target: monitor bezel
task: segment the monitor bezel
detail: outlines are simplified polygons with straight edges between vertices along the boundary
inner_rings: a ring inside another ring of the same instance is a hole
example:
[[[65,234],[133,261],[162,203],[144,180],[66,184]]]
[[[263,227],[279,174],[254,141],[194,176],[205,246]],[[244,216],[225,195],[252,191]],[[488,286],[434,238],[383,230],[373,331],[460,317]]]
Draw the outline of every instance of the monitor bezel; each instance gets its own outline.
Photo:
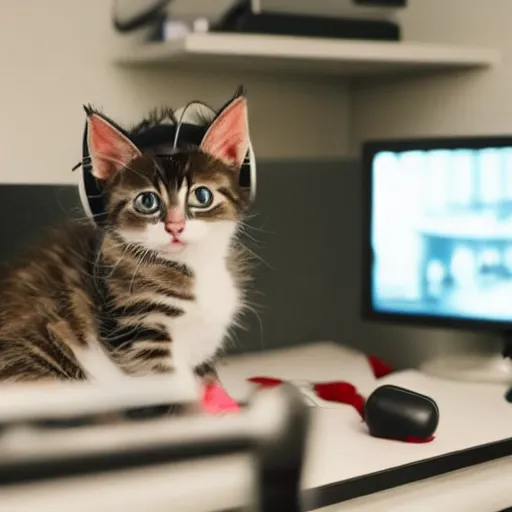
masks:
[[[416,150],[477,149],[512,147],[512,136],[502,135],[487,136],[465,136],[372,140],[364,142],[362,146],[362,210],[363,214],[362,245],[362,318],[365,320],[421,327],[458,329],[463,330],[473,330],[497,333],[512,332],[512,322],[460,318],[451,316],[444,317],[425,314],[409,314],[378,311],[372,305],[372,252],[371,248],[372,218],[371,214],[373,193],[373,161],[376,154],[383,151],[400,152]]]

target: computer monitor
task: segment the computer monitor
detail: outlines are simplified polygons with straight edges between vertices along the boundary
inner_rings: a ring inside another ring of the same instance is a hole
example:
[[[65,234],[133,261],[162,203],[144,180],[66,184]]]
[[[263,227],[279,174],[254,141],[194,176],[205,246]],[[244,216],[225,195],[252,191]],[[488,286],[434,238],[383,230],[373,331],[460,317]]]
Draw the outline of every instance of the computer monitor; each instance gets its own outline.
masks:
[[[476,137],[378,141],[366,143],[363,150],[364,208],[364,246],[363,313],[366,318],[428,326],[443,326],[470,330],[479,329],[500,333],[508,346],[512,324],[512,137]],[[505,381],[512,383],[512,366],[501,358],[499,365],[506,373]]]

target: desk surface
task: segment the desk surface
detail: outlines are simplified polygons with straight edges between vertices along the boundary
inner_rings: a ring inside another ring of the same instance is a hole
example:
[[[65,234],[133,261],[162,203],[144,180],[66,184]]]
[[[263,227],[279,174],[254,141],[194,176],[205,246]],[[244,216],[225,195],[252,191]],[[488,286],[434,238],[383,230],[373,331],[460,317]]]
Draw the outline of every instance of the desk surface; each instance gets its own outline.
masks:
[[[246,399],[253,389],[245,378],[258,375],[278,377],[292,381],[306,389],[306,381],[346,380],[358,386],[360,392],[366,395],[382,383],[391,382],[431,395],[439,403],[441,418],[436,440],[430,444],[418,445],[374,439],[368,436],[358,416],[349,406],[326,403],[315,397],[314,421],[309,443],[303,484],[306,492],[308,510],[336,503],[324,512],[380,512],[384,510],[421,512],[431,510],[458,512],[496,512],[512,504],[509,476],[512,470],[512,456],[503,458],[503,446],[491,451],[491,455],[502,458],[436,477],[418,480],[418,472],[429,465],[425,461],[455,451],[455,457],[466,454],[473,446],[500,441],[511,434],[512,407],[503,400],[504,389],[498,385],[475,385],[452,382],[426,377],[414,371],[400,372],[379,381],[375,380],[364,355],[327,342],[299,348],[230,358],[220,369],[221,377],[229,391],[239,399]],[[2,489],[1,512],[23,512],[27,510],[67,512],[72,502],[74,512],[107,511],[139,512],[143,510],[166,511],[173,507],[183,512],[204,512],[232,509],[247,503],[252,487],[252,464],[247,457],[229,456],[219,460],[163,465],[125,470],[102,475],[94,474],[18,485]],[[412,484],[393,487],[385,477],[399,472],[412,476]],[[387,490],[369,495],[367,481],[382,483]],[[470,463],[478,463],[478,456],[470,455]]]
[[[275,377],[295,382],[315,407],[304,477],[304,489],[319,489],[319,502],[325,504],[352,498],[358,492],[365,494],[377,483],[376,491],[403,483],[438,474],[449,468],[454,469],[512,454],[512,406],[504,400],[505,386],[454,382],[427,376],[415,370],[397,372],[379,380],[374,378],[365,356],[359,352],[326,342],[272,352],[239,356],[228,359],[219,369],[221,379],[230,393],[238,399],[246,399],[253,389],[247,378],[255,376]],[[384,384],[396,384],[432,397],[439,405],[440,421],[435,441],[425,444],[412,444],[372,438],[356,412],[350,406],[326,402],[318,398],[308,389],[307,382],[333,381],[347,381],[355,385],[363,395],[367,396],[376,388]],[[373,485],[369,479],[364,483],[360,479],[372,475]],[[435,459],[452,453],[451,459]]]

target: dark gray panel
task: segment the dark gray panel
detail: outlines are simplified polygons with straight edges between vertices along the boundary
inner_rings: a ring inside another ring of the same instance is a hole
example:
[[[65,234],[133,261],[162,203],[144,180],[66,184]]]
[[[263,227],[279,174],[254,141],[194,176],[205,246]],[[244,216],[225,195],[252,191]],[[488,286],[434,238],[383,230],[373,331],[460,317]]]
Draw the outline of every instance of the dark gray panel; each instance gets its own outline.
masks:
[[[249,247],[265,260],[256,271],[256,294],[252,295],[258,306],[260,322],[251,312],[245,319],[249,330],[238,334],[239,351],[290,345],[321,339],[345,339],[346,316],[358,315],[359,268],[355,261],[359,253],[361,208],[358,166],[352,162],[277,162],[260,164],[258,168],[258,194],[248,234],[258,242],[248,241]]]
[[[0,185],[0,265],[11,262],[27,245],[34,243],[44,238],[46,231],[51,227],[58,224],[70,216],[77,218],[83,218],[84,214],[80,204],[78,192],[75,186],[42,185]]]

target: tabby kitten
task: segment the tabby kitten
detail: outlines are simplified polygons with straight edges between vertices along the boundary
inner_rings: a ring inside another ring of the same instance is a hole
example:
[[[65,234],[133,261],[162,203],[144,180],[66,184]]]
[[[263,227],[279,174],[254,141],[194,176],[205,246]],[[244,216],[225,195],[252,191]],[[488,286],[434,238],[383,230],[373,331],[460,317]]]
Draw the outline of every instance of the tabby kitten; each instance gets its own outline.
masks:
[[[189,372],[212,359],[219,350],[243,303],[244,257],[236,238],[238,224],[248,204],[248,193],[239,186],[238,174],[249,147],[246,97],[238,94],[221,112],[211,124],[199,147],[182,149],[166,158],[140,150],[115,124],[96,111],[87,110],[87,133],[93,176],[102,182],[106,205],[106,223],[100,228],[93,223],[76,222],[58,229],[45,245],[34,250],[23,263],[12,269],[0,291],[0,381],[27,381],[81,379],[109,380],[130,375],[158,374],[180,369]]]

